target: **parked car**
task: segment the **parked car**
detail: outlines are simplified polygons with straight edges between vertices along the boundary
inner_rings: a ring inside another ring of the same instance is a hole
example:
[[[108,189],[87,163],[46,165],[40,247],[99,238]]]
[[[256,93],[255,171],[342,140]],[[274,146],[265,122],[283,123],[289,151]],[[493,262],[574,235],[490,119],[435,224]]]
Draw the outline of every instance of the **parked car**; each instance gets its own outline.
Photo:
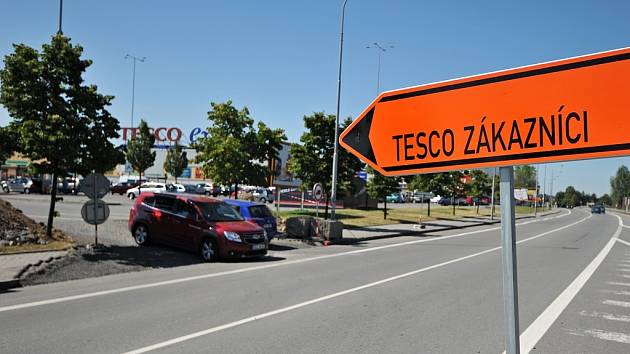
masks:
[[[27,194],[30,194],[32,190],[32,185],[33,183],[31,179],[26,177],[18,177],[13,179],[9,179],[7,182],[7,186],[10,192],[15,192]]]
[[[439,205],[445,206],[452,205],[452,198],[448,198],[444,197],[446,198],[441,198],[438,202]]]
[[[389,203],[403,203],[403,199],[399,193],[393,193],[387,196],[386,197],[386,201]]]
[[[186,192],[186,188],[181,184],[166,184],[166,189],[168,192],[179,193],[184,193]]]
[[[203,182],[202,183],[198,183],[196,186],[196,193],[200,194],[211,195],[215,197],[221,194],[221,189],[219,185],[213,183]]]
[[[79,186],[80,182],[78,178],[71,178],[67,177],[69,178],[64,178],[57,182],[57,191],[61,193],[68,194],[77,194],[79,191]]]
[[[591,213],[594,214],[604,214],[605,212],[605,207],[602,205],[594,205],[591,209]]]
[[[266,231],[254,222],[247,221],[232,207],[222,201],[201,196],[147,192],[140,195],[134,203],[130,211],[128,222],[128,227],[136,243],[141,246],[154,242],[169,245],[198,253],[204,261],[215,261],[221,258],[261,257],[268,253],[268,244]]]
[[[433,203],[440,203],[438,202],[444,198],[439,195],[437,195],[432,198],[429,200]]]
[[[262,203],[266,203],[267,202],[272,203],[274,199],[274,196],[272,191],[268,189],[264,188],[257,188],[259,189],[255,189],[252,193],[254,200]]]
[[[140,185],[130,189],[126,192],[129,199],[134,199],[138,197],[141,193],[148,192],[152,192],[156,193],[161,192],[166,192],[167,190],[165,184],[161,183],[151,182],[147,182]]]
[[[115,184],[110,188],[110,191],[112,195],[114,194],[125,195],[129,189],[133,188],[138,186],[138,183],[128,182],[119,182]]]
[[[433,198],[433,194],[429,192],[415,192],[410,196],[410,201],[414,203],[423,203],[429,201],[432,196]]]
[[[235,208],[245,219],[256,223],[265,229],[269,241],[278,233],[277,228],[277,220],[271,211],[265,204],[241,200],[227,199],[223,201]]]
[[[189,193],[193,194],[196,193],[197,189],[196,185],[188,184],[184,184],[185,193]]]
[[[3,180],[1,180],[0,183],[0,188],[4,191],[2,192],[9,193],[10,191],[7,181]]]

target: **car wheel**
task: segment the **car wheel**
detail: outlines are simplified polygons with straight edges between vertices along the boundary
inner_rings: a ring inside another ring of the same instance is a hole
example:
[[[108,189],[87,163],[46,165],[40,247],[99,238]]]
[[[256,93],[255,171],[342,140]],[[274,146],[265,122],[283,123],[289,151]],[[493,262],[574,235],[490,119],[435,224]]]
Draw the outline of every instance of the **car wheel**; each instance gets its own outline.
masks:
[[[266,203],[267,202],[266,198],[262,197],[261,199],[260,197],[260,202],[262,203]]]
[[[30,188],[25,188],[24,191],[25,194],[30,194]]]
[[[130,194],[129,192],[128,197],[130,200],[134,200],[135,198],[135,194],[131,193]]]
[[[216,243],[213,239],[207,237],[203,239],[200,248],[200,256],[204,262],[213,262],[217,260],[218,256],[218,249]]]
[[[205,191],[204,195],[205,194],[207,196],[211,195],[210,194],[210,192],[209,191]]]
[[[135,242],[140,246],[144,246],[149,244],[150,238],[149,234],[148,229],[145,225],[139,224],[141,225],[136,226],[134,230],[133,235]]]

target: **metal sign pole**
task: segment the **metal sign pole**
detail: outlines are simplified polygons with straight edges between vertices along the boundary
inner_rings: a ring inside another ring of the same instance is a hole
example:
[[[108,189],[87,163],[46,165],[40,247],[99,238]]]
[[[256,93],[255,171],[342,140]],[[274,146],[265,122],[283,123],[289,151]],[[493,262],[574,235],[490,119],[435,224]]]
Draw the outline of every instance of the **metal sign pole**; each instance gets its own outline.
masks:
[[[495,193],[495,186],[496,172],[497,172],[495,167],[493,170],[492,182],[491,193],[491,221],[494,221],[495,205],[495,199],[494,201]]]
[[[97,198],[97,185],[96,181],[97,181],[96,175],[94,175],[93,182],[93,190],[94,214],[94,218],[96,221],[97,217],[97,202],[96,204]],[[98,226],[95,222],[95,246],[99,245],[98,244]]]
[[[501,237],[502,251],[504,306],[505,338],[506,354],[519,354],[520,350],[519,333],[518,294],[517,271],[515,218],[514,185],[514,181],[513,166],[500,167],[500,195],[501,217]]]

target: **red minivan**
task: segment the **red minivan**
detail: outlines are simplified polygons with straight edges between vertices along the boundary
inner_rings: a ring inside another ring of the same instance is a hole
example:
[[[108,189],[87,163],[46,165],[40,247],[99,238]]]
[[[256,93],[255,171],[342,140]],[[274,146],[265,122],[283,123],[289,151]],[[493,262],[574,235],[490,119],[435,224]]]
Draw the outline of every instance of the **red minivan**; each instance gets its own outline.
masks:
[[[256,223],[247,221],[233,208],[222,201],[201,196],[178,194],[143,192],[135,201],[130,211],[128,226],[136,243],[142,246],[152,242],[168,245],[199,253],[203,261],[214,261],[220,258],[257,257],[266,255],[268,248],[268,243],[266,231]]]

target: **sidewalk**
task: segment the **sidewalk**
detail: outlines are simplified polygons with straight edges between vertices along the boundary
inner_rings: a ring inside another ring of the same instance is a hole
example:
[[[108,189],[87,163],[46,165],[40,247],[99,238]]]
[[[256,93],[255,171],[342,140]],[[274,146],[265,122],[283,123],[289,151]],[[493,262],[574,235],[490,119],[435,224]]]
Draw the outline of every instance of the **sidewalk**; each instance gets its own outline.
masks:
[[[455,220],[445,219],[432,220],[422,223],[396,224],[367,227],[348,227],[343,229],[343,237],[341,243],[349,243],[390,237],[416,235],[432,232],[495,224],[500,224],[500,215],[497,215],[492,221],[489,216],[467,217]],[[560,211],[556,209],[542,213],[537,213],[538,217],[555,214]],[[517,220],[530,218],[534,218],[534,214],[515,215]]]
[[[20,287],[19,279],[23,272],[32,266],[36,266],[45,262],[49,262],[55,259],[65,256],[70,251],[67,250],[63,251],[58,251],[38,252],[14,254],[0,255],[0,292],[11,288]]]

